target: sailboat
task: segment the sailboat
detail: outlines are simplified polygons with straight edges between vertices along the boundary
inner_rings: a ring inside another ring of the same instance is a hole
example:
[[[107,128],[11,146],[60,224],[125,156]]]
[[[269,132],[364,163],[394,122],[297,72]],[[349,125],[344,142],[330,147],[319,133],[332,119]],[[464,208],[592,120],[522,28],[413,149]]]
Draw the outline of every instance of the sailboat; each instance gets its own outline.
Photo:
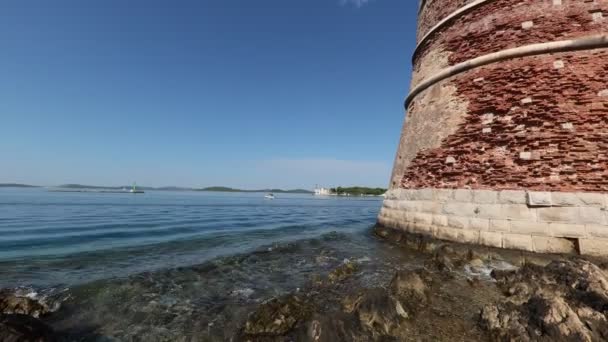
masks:
[[[135,194],[142,194],[145,192],[142,190],[138,190],[136,187],[136,183],[133,183],[133,185],[129,192]]]

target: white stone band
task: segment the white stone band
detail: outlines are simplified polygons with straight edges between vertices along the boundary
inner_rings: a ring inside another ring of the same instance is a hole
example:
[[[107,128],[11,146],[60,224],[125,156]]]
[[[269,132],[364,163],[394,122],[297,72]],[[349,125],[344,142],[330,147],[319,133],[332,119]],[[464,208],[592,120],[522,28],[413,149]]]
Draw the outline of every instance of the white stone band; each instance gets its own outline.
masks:
[[[576,253],[595,255],[608,255],[608,194],[601,193],[557,192],[532,192],[511,190],[495,191],[490,190],[446,189],[419,189],[415,190],[393,189],[388,192],[378,219],[380,225],[412,233],[422,234],[445,240],[546,253]]]
[[[444,69],[438,73],[422,81],[413,88],[405,100],[405,106],[406,110],[416,96],[434,84],[450,77],[466,71],[497,62],[515,58],[553,53],[573,51],[588,50],[608,47],[608,35],[604,34],[600,34],[581,38],[544,43],[532,44],[496,52],[475,58]]]

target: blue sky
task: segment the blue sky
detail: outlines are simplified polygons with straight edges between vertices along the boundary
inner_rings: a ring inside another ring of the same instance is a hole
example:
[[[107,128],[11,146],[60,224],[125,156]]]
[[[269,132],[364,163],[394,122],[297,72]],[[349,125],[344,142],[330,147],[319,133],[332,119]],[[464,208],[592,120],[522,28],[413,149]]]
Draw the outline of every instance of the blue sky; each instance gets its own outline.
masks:
[[[67,0],[5,0],[0,17],[0,181],[47,185],[70,183],[121,185],[134,181],[147,185],[209,186],[310,188],[317,184],[387,186],[403,118],[402,104],[409,85],[411,67],[410,58],[415,44],[416,0],[115,0],[93,1]]]

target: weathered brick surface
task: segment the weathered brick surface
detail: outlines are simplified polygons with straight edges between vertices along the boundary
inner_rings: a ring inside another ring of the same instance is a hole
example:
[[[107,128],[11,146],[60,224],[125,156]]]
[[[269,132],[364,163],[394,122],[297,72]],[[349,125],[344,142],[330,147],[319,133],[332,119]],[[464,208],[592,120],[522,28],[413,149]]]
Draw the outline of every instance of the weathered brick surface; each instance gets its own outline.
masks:
[[[420,150],[404,172],[401,182],[403,188],[429,188],[520,189],[544,191],[571,191],[604,192],[608,190],[608,98],[601,92],[608,88],[608,49],[592,50],[521,58],[493,64],[464,73],[445,81],[456,86],[460,97],[468,104],[467,114],[463,114],[464,119],[455,132],[442,140],[440,147]],[[566,68],[556,69],[552,65],[555,60],[565,61]],[[485,127],[492,128],[492,134],[481,134]],[[446,163],[447,158],[453,158],[455,163]],[[416,99],[409,110],[417,108]],[[564,123],[570,124],[572,128],[563,128]],[[522,157],[522,153],[528,153],[528,157]]]
[[[602,45],[575,51],[514,58],[503,55],[503,59],[481,66],[472,63],[469,71],[450,71],[451,77],[437,81],[407,100],[408,110],[391,180],[391,186],[378,219],[380,224],[412,233],[423,234],[447,240],[540,252],[559,253],[608,254],[608,112],[608,48]],[[412,85],[429,79],[449,66],[491,53],[532,44],[579,38],[608,32],[608,0],[492,0],[484,3],[449,22],[427,37],[416,53]],[[426,0],[420,11],[419,38],[440,21],[473,0]]]
[[[593,34],[605,33],[608,29],[608,19],[594,21],[592,13],[597,11],[604,12],[605,17],[608,13],[608,1],[604,0],[588,1],[568,1],[556,6],[553,1],[525,0],[494,0],[482,5],[459,17],[435,32],[422,43],[414,57],[414,66],[415,74],[429,68],[424,61],[433,59],[437,51],[450,56],[440,62],[442,67],[455,64],[490,53],[529,44],[576,38]],[[559,63],[558,67],[564,67],[568,65]],[[439,67],[433,63],[434,68]]]
[[[426,0],[424,6],[421,10],[419,15],[417,37],[418,41],[434,26],[443,19],[461,7],[475,0]]]
[[[391,187],[398,187],[404,172],[418,152],[422,150],[436,148],[440,146],[443,139],[454,133],[464,120],[462,113],[467,110],[468,104],[456,96],[456,86],[448,84],[439,84],[428,89],[425,93],[420,95],[419,100],[407,116],[403,128],[398,153],[395,159],[391,181]],[[413,135],[417,139],[410,139]]]

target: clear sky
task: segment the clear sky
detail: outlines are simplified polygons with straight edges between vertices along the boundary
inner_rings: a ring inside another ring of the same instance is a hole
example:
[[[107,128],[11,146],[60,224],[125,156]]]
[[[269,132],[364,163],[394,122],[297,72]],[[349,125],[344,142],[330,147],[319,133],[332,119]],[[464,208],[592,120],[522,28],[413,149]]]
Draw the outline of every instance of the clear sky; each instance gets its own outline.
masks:
[[[45,185],[72,184],[123,185],[135,181],[143,185],[209,186],[311,188],[316,184],[387,186],[403,119],[403,101],[409,87],[412,52],[414,48],[417,0],[102,0],[4,0],[0,14],[0,181]]]

